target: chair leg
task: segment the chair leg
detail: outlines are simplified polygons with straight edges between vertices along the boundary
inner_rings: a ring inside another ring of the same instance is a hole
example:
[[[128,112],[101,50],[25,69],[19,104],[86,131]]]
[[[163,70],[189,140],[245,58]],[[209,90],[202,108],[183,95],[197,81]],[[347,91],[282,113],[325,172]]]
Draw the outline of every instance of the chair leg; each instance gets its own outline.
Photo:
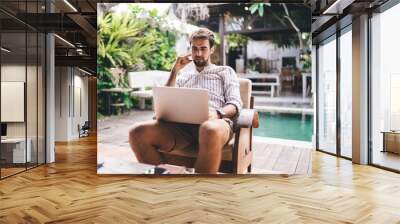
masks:
[[[274,97],[275,95],[275,86],[271,86],[271,97]]]
[[[143,97],[139,98],[139,108],[142,110],[146,109],[145,108],[145,98],[141,98]]]

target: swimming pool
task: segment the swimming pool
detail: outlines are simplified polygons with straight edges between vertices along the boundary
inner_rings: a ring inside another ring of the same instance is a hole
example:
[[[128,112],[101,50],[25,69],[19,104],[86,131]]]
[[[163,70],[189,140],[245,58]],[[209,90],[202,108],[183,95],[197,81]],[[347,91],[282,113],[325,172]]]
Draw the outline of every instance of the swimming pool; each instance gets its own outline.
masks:
[[[258,136],[276,138],[295,140],[304,141],[311,141],[313,130],[313,115],[304,115],[303,119],[301,114],[272,113],[266,112],[259,112],[259,128],[253,129],[253,135]]]

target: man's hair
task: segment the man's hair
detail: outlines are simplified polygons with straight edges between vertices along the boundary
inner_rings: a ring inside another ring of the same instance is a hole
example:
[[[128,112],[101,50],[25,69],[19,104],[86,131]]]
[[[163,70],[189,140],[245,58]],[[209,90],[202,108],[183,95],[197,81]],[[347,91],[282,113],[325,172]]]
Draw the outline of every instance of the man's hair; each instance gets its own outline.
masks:
[[[192,41],[195,39],[206,39],[210,42],[209,43],[211,49],[215,44],[215,38],[214,33],[210,30],[206,28],[200,28],[200,29],[192,33],[190,37],[190,44],[192,44]]]

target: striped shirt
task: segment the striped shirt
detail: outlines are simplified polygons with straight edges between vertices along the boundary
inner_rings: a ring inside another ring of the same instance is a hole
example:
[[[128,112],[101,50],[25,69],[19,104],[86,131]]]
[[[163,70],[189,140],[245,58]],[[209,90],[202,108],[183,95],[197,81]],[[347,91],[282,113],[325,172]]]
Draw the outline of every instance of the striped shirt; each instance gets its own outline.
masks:
[[[235,72],[231,67],[227,66],[218,66],[214,64],[210,64],[204,68],[201,72],[198,72],[193,62],[191,62],[178,72],[176,83],[176,87],[195,88],[202,88],[208,90],[209,100],[209,108],[216,109],[214,110],[221,109],[226,105],[231,104],[235,106],[238,112],[237,116],[242,108],[242,103],[240,93],[239,81]]]

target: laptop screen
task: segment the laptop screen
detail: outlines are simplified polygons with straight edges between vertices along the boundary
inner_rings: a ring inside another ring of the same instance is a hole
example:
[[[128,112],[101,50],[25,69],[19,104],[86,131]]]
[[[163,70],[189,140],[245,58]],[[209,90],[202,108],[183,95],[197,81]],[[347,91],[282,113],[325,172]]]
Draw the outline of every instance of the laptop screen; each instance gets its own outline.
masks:
[[[3,123],[1,123],[1,136],[7,136],[7,124]]]

